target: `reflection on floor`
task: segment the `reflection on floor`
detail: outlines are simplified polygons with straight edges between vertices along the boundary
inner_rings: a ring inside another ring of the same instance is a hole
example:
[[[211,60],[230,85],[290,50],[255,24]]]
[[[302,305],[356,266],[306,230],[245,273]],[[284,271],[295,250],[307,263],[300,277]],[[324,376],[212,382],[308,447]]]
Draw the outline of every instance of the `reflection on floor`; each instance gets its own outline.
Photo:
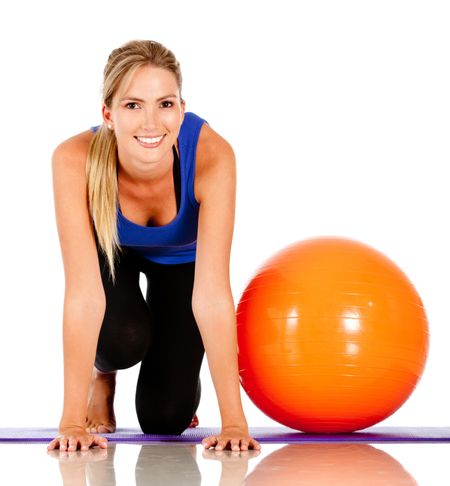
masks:
[[[329,486],[376,485],[424,485],[428,486],[450,484],[450,474],[447,465],[450,449],[450,444],[423,443],[401,444],[322,443],[318,444],[262,444],[261,451],[243,451],[239,452],[206,450],[200,445],[170,444],[109,444],[107,449],[92,448],[88,451],[64,452],[46,450],[46,444],[39,443],[25,444],[20,443],[8,444],[0,443],[3,484],[89,485],[94,486],[125,485],[129,486],[156,485],[256,485],[260,486],[311,485]]]

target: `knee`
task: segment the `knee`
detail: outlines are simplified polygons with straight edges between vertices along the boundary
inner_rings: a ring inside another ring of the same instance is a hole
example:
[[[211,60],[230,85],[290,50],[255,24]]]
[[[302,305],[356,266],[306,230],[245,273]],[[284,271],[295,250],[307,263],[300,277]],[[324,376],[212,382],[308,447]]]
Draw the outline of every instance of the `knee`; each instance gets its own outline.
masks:
[[[188,427],[192,419],[192,416],[190,419],[181,421],[179,417],[163,418],[160,417],[156,420],[149,420],[139,421],[143,434],[170,435],[181,435]]]
[[[146,355],[153,339],[150,326],[142,326],[138,331],[136,328],[123,326],[120,332],[105,334],[100,333],[98,343],[95,363],[98,364],[98,369],[107,370],[116,370],[129,368],[140,362]]]
[[[181,435],[188,427],[193,417],[194,413],[186,413],[186,410],[177,410],[167,408],[163,410],[155,411],[151,413],[148,408],[145,416],[139,415],[138,416],[139,423],[143,433],[147,434],[170,435]]]

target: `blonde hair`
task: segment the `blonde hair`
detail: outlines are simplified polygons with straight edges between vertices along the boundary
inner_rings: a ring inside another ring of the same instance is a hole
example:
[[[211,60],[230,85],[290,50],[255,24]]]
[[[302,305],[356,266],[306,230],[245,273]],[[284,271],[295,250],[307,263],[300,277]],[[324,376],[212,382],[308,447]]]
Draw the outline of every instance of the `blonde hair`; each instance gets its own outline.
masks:
[[[94,222],[94,226],[98,239],[98,243],[106,258],[113,283],[115,283],[115,258],[122,249],[119,242],[117,225],[118,193],[117,167],[118,161],[117,142],[114,132],[102,124],[96,132],[90,143],[87,159],[86,170],[89,210]],[[171,51],[158,42],[149,40],[132,40],[111,52],[104,70],[103,77],[102,99],[107,107],[111,108],[113,98],[120,88],[128,84],[136,70],[141,66],[150,64],[156,67],[167,69],[175,75],[181,96],[182,77],[179,63]]]

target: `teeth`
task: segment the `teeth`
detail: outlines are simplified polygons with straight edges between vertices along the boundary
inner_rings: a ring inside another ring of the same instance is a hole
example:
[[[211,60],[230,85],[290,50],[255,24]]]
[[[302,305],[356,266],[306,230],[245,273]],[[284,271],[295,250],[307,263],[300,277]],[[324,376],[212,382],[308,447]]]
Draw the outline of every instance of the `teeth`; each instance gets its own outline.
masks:
[[[153,138],[137,137],[138,140],[143,142],[146,143],[150,144],[159,142],[163,137],[164,136],[159,136],[161,137]]]

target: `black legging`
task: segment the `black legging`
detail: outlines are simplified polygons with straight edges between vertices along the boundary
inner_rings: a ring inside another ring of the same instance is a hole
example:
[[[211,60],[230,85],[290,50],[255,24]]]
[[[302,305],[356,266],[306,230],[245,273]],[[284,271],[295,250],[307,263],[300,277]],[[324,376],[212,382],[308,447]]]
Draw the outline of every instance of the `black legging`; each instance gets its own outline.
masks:
[[[110,371],[129,368],[142,360],[137,384],[135,402],[138,420],[143,432],[151,434],[181,434],[189,425],[199,405],[201,390],[199,374],[204,354],[204,348],[191,305],[193,286],[195,262],[180,264],[161,264],[149,261],[132,249],[124,247],[116,265],[116,284],[112,285],[104,254],[100,250],[96,237],[101,273],[106,296],[106,310],[98,341],[95,363],[95,367],[101,371]],[[139,285],[140,271],[146,275],[148,286],[145,300]]]

